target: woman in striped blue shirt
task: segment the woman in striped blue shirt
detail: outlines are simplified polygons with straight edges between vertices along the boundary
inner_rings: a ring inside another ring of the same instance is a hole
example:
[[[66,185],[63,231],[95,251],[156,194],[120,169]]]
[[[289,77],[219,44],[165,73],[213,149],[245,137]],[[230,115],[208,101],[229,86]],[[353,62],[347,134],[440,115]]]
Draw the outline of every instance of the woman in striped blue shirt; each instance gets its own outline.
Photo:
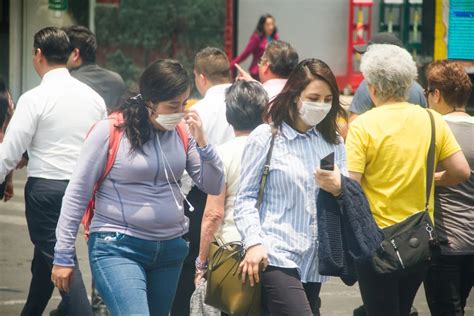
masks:
[[[260,209],[255,208],[266,157],[272,136],[271,126],[267,124],[261,125],[250,134],[242,157],[241,184],[235,204],[234,219],[237,227],[243,238],[247,252],[240,266],[244,283],[247,276],[251,285],[259,281],[259,270],[262,266],[264,270],[261,274],[265,305],[272,315],[319,315],[319,291],[322,283],[329,279],[318,274],[317,212],[316,201],[319,188],[314,179],[313,174],[318,168],[321,159],[331,153],[335,153],[335,171],[327,174],[346,173],[345,151],[342,139],[339,135],[336,120],[339,115],[346,115],[339,102],[339,93],[334,74],[324,62],[316,59],[308,59],[301,62],[291,74],[282,92],[269,105],[267,120],[273,122],[273,126],[278,129],[274,142],[274,147],[270,163],[270,170]],[[336,189],[332,193],[337,196],[340,190]]]

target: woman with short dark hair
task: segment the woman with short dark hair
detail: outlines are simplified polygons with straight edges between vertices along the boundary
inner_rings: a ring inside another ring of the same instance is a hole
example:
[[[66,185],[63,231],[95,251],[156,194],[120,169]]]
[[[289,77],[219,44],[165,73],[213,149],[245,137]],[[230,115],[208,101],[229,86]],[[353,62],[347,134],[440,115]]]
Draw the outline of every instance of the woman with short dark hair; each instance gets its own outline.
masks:
[[[253,56],[249,71],[253,78],[257,80],[259,79],[258,64],[260,61],[260,59],[263,55],[267,44],[279,39],[279,35],[275,23],[275,18],[269,14],[265,14],[260,17],[255,30],[252,34],[246,47],[243,52],[232,61],[231,67],[233,67],[237,64],[245,60],[251,55]]]
[[[307,59],[298,64],[290,76],[281,93],[268,105],[269,111],[265,118],[272,121],[273,125],[265,124],[258,127],[250,134],[242,156],[241,184],[234,207],[234,218],[237,228],[241,235],[247,252],[240,267],[244,282],[248,276],[251,285],[261,281],[263,289],[263,297],[266,307],[272,315],[319,315],[318,299],[321,283],[327,281],[329,277],[321,276],[318,271],[318,244],[316,199],[320,189],[313,177],[313,172],[318,168],[321,159],[331,153],[335,154],[335,168],[346,174],[344,144],[338,133],[336,119],[338,114],[345,115],[344,111],[339,102],[339,93],[335,77],[328,65],[318,59]],[[260,183],[267,154],[274,136],[274,145],[269,165],[270,169],[260,209],[256,208]],[[262,262],[265,268],[259,280],[259,273]],[[330,190],[334,196],[341,193]]]
[[[185,169],[201,190],[211,194],[219,194],[223,186],[222,163],[204,135],[200,118],[195,111],[183,111],[190,93],[191,81],[186,71],[179,62],[171,60],[159,60],[146,68],[139,81],[140,94],[131,98],[119,108],[124,121],[117,120],[115,127],[123,132],[113,166],[96,192],[95,211],[90,228],[90,238],[88,242],[91,270],[96,285],[112,315],[169,315],[183,262],[188,252],[188,245],[182,237],[188,230],[189,220],[185,217],[182,205],[184,197],[179,182]],[[106,120],[98,123],[91,132],[84,144],[82,152],[64,197],[56,234],[57,238],[52,278],[60,290],[67,291],[72,275],[74,260],[74,245],[80,222],[93,191],[94,186],[101,177],[107,162],[110,137],[110,123]],[[178,126],[183,118],[191,134],[184,137]]]
[[[474,281],[474,140],[474,118],[466,112],[466,106],[472,90],[472,83],[463,66],[455,61],[442,60],[434,62],[428,66],[426,73],[427,83],[426,95],[430,108],[441,114],[453,133],[468,161],[471,171],[470,179],[460,184],[452,186],[436,186],[435,191],[435,206],[434,211],[435,229],[440,240],[440,254],[435,256],[424,283],[425,291],[430,311],[433,316],[464,315],[464,309]],[[442,170],[437,175],[441,175]]]

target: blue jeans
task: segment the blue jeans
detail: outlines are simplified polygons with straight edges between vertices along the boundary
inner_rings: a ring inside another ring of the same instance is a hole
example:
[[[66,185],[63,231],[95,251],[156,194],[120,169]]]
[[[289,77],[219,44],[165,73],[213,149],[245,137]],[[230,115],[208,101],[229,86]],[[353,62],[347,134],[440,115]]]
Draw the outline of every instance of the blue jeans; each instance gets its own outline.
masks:
[[[140,315],[167,316],[170,311],[174,298],[183,262],[189,251],[186,241],[181,238],[163,241],[149,241],[117,233],[92,233],[88,242],[89,250],[89,256],[92,274],[97,288],[102,296],[105,303],[113,316],[124,315]]]

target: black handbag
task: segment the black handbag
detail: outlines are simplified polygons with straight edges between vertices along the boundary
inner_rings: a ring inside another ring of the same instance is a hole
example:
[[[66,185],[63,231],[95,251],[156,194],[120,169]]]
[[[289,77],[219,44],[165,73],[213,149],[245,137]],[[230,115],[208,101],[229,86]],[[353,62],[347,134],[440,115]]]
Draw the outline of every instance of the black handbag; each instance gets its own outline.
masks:
[[[426,188],[426,198],[425,209],[411,216],[399,223],[390,226],[383,229],[385,237],[381,243],[372,259],[372,265],[376,272],[380,274],[385,274],[401,272],[410,268],[428,263],[431,259],[432,255],[432,248],[437,245],[433,224],[429,214],[428,208],[434,172],[435,136],[436,135],[433,114],[427,110],[430,118],[431,130],[431,139],[427,157]]]

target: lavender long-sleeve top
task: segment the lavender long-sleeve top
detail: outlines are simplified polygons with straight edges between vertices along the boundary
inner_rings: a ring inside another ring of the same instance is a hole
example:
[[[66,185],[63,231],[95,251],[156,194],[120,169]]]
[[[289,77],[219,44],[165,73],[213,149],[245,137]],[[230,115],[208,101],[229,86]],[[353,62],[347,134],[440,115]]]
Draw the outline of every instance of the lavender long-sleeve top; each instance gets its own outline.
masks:
[[[130,152],[131,145],[127,137],[122,137],[113,167],[96,194],[96,208],[89,232],[117,232],[148,240],[167,240],[179,237],[188,232],[189,220],[185,217],[182,205],[183,197],[179,189],[179,181],[185,169],[200,189],[209,194],[219,194],[223,188],[224,182],[222,163],[211,144],[203,148],[198,148],[194,140],[190,135],[187,155],[177,131],[160,132],[143,146],[143,152]],[[57,242],[55,248],[54,263],[63,266],[74,266],[75,241],[81,220],[93,191],[94,185],[101,176],[105,168],[109,141],[109,122],[105,120],[98,123],[85,142],[79,159],[64,196],[59,220],[56,232]]]

